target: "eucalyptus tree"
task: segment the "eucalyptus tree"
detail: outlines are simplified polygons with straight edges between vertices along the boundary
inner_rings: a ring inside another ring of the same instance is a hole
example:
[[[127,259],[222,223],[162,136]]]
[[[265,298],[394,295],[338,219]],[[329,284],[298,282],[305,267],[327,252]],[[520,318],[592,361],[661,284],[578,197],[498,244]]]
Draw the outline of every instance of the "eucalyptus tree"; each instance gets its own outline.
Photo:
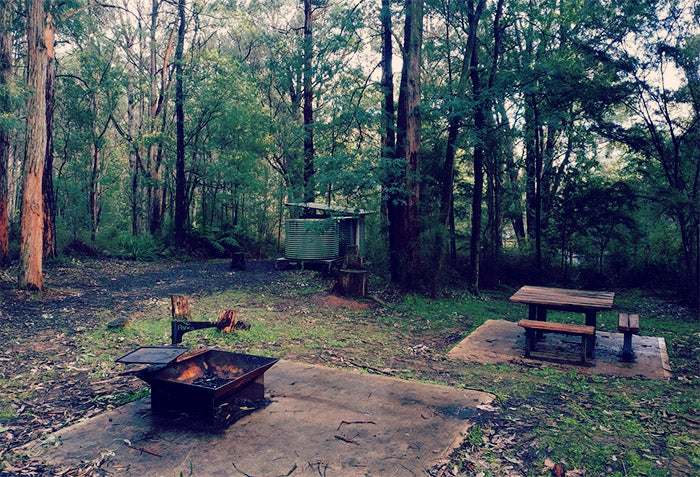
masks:
[[[635,68],[627,70],[626,80],[634,93],[624,101],[625,123],[620,122],[612,115],[604,116],[599,132],[627,147],[630,153],[629,159],[636,176],[640,177],[640,194],[650,202],[658,205],[664,216],[672,219],[680,244],[678,265],[690,296],[697,301],[700,290],[700,62],[700,22],[697,15],[697,6],[690,2],[661,2],[654,18],[659,19],[648,31],[634,37],[634,49],[627,53],[635,57]]]
[[[19,274],[19,288],[43,289],[43,216],[42,179],[46,146],[46,84],[48,59],[45,38],[46,19],[43,0],[27,0],[27,85],[30,92],[27,101],[26,142],[25,146],[24,173],[21,214],[21,240]]]
[[[184,45],[186,24],[185,10],[186,4],[185,0],[178,0],[178,32],[175,56],[176,91],[175,95],[176,109],[176,151],[175,204],[174,227],[176,240],[182,244],[185,240],[187,213],[185,166],[185,151],[184,128],[185,123],[184,104],[185,100],[183,64]]]
[[[70,117],[79,130],[84,136],[89,147],[81,146],[75,153],[75,160],[67,165],[67,172],[71,172],[82,179],[80,183],[87,199],[88,224],[90,239],[94,242],[100,227],[104,201],[105,187],[116,188],[122,185],[105,182],[105,174],[108,167],[115,167],[115,144],[111,139],[112,127],[115,117],[120,117],[120,103],[124,92],[123,67],[117,46],[110,38],[94,34],[111,16],[111,12],[95,10],[83,12],[81,30],[73,37],[74,47],[71,53],[62,59],[62,65],[58,75],[62,88],[59,94],[67,94],[71,103],[62,102],[62,107],[67,108],[59,112],[65,118]],[[81,199],[75,197],[76,203],[82,203]],[[61,182],[65,185],[65,179]]]
[[[50,11],[46,18],[45,37],[47,52],[47,71],[45,101],[46,99],[46,142],[44,166],[44,171],[42,177],[42,197],[44,209],[43,244],[43,254],[45,258],[55,258],[57,254],[56,247],[56,208],[54,190],[53,174],[54,154],[53,127],[55,104],[55,83],[56,69],[55,46],[55,32],[54,15]]]
[[[267,164],[261,159],[269,154],[270,140],[267,134],[267,112],[259,104],[255,82],[244,65],[230,53],[230,46],[213,45],[200,51],[194,56],[187,85],[191,92],[185,103],[185,114],[188,119],[185,129],[185,143],[190,151],[186,177],[188,208],[193,209],[193,221],[201,228],[238,226],[246,222],[245,218],[246,202],[250,211],[255,210],[254,205],[261,204],[264,209],[269,206],[258,201],[257,196],[270,184],[265,181]]]
[[[535,238],[535,264],[542,267],[542,226],[564,176],[570,168],[575,167],[576,151],[587,147],[589,136],[585,132],[596,120],[626,97],[627,92],[620,79],[620,72],[630,68],[631,64],[622,44],[629,34],[644,28],[648,19],[653,18],[654,12],[651,4],[627,1],[610,3],[604,2],[543,2],[520,4],[521,13],[516,24],[515,36],[518,59],[518,96],[523,105],[523,119],[522,130],[525,153],[527,223],[529,236]]]
[[[392,187],[396,194],[388,198],[387,204],[389,224],[389,242],[390,268],[392,279],[405,287],[414,287],[420,274],[420,231],[419,220],[421,121],[421,84],[420,75],[422,63],[423,35],[423,0],[406,0],[404,4],[404,30],[402,50],[403,58],[397,110],[396,141],[396,161]]]
[[[15,7],[14,1],[7,0],[0,7],[0,145],[0,268],[9,265],[9,203],[10,199],[8,183],[9,176],[10,138],[11,124],[9,120],[11,116],[11,109],[10,94],[12,75],[13,44],[12,27],[13,11]]]

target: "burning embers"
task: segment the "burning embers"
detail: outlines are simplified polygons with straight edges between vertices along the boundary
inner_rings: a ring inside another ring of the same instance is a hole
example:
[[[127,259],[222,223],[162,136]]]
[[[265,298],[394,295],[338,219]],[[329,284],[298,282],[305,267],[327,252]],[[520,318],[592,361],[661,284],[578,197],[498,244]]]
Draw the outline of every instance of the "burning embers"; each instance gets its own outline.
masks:
[[[138,372],[136,375],[151,385],[151,400],[152,410],[157,413],[173,411],[181,411],[201,417],[212,423],[231,423],[231,417],[242,417],[235,409],[253,410],[264,406],[266,402],[264,395],[264,372],[279,360],[272,358],[214,350],[201,350],[178,358],[162,367],[152,367]],[[119,361],[130,362],[122,357]]]
[[[208,358],[200,361],[189,360],[183,361],[183,367],[173,367],[167,368],[158,374],[161,379],[173,380],[182,383],[195,385],[213,389],[218,388],[242,376],[245,372],[242,368],[223,361],[220,356],[214,355],[210,355]]]

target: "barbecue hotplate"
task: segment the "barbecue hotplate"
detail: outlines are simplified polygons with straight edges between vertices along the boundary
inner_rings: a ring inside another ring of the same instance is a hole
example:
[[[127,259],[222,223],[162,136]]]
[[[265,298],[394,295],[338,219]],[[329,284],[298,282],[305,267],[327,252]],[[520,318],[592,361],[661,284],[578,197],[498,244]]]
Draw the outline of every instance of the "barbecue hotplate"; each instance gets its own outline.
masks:
[[[117,359],[116,362],[126,364],[168,364],[189,350],[185,347],[162,346],[164,347],[140,347]]]

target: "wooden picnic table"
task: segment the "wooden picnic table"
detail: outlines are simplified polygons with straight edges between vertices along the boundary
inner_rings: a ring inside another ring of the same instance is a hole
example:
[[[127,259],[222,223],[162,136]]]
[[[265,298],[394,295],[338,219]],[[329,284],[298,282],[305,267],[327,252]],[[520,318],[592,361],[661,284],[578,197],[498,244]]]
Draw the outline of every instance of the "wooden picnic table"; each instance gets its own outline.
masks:
[[[597,313],[611,309],[614,301],[615,292],[577,290],[531,286],[523,286],[509,299],[511,302],[529,304],[529,320],[547,321],[547,309],[585,313],[585,325],[596,327]],[[591,357],[595,346],[595,336],[588,343],[588,352]]]

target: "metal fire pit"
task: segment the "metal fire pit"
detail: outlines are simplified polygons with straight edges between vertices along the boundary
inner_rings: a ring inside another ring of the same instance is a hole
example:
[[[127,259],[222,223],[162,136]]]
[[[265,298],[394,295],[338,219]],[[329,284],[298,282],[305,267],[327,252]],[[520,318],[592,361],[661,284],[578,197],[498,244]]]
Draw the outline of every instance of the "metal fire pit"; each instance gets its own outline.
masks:
[[[241,416],[240,410],[253,410],[264,404],[264,373],[279,359],[215,350],[204,350],[180,357],[167,364],[153,367],[140,371],[136,375],[151,386],[151,406],[155,413],[174,411],[182,411],[214,422],[229,421],[231,416]]]

